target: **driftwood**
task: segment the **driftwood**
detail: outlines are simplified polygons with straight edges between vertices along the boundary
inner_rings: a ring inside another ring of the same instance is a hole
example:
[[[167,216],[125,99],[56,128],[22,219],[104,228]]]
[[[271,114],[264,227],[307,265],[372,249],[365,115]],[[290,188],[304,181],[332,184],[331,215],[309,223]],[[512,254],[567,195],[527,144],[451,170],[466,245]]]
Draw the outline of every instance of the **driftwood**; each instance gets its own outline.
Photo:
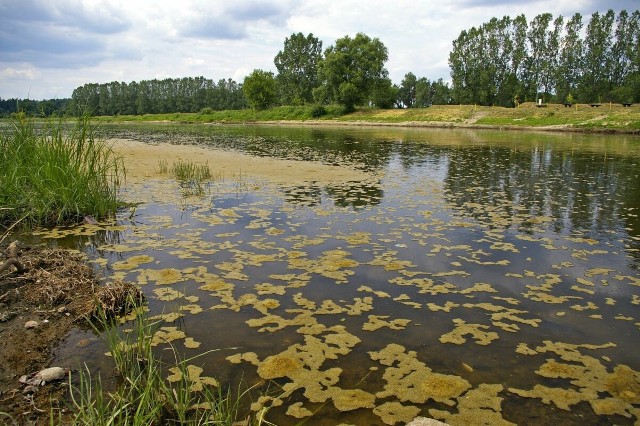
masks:
[[[9,270],[13,266],[15,267],[18,273],[23,273],[26,269],[23,265],[18,258],[18,242],[14,241],[9,245],[5,251],[6,259],[2,265],[0,265],[0,273]]]

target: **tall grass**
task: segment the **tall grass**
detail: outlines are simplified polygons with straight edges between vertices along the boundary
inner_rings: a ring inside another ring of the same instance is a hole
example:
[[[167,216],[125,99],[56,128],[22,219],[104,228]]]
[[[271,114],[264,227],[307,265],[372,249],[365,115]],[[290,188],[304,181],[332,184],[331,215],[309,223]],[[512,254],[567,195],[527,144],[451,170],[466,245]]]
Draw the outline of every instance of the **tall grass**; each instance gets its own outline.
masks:
[[[116,390],[108,393],[104,389],[100,377],[92,377],[88,369],[79,373],[78,385],[71,385],[72,419],[65,419],[77,425],[165,425],[230,425],[239,420],[246,420],[246,425],[269,425],[259,414],[248,418],[246,411],[242,409],[242,404],[249,395],[250,390],[236,392],[205,384],[196,387],[190,378],[188,365],[195,362],[198,356],[187,359],[181,358],[173,348],[174,363],[169,364],[162,362],[154,351],[152,337],[159,324],[150,322],[145,313],[139,313],[128,332],[124,332],[100,312],[93,324],[96,332],[101,332],[115,365],[115,369],[120,379]],[[172,364],[177,370],[170,371],[181,378],[171,384],[165,377]]]
[[[158,162],[157,172],[162,173],[166,173],[170,172],[173,177],[179,182],[183,196],[203,196],[205,192],[205,183],[213,178],[211,171],[207,163],[201,164],[190,161],[174,161],[170,168],[166,159],[163,159]]]
[[[32,226],[47,226],[77,223],[85,216],[104,217],[114,213],[120,203],[117,197],[117,188],[124,175],[124,166],[121,158],[116,155],[109,146],[96,138],[93,126],[87,116],[82,117],[70,128],[61,121],[56,122],[48,121],[39,126],[30,118],[19,116],[12,121],[8,130],[0,132],[0,214],[0,224],[7,225],[22,220],[24,224]]]

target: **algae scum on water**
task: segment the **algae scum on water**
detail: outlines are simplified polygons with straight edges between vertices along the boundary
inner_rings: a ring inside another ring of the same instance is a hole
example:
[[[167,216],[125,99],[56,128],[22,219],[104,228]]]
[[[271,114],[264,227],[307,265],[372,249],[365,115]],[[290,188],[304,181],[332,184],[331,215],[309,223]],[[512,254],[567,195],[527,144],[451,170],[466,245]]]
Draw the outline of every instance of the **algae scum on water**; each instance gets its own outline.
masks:
[[[189,356],[219,348],[194,360],[187,370],[193,387],[269,383],[269,391],[252,403],[253,410],[269,407],[268,417],[276,424],[293,424],[309,417],[311,424],[398,424],[423,415],[453,424],[542,424],[551,417],[560,424],[637,423],[640,418],[640,358],[636,352],[640,334],[640,210],[640,141],[626,139],[624,150],[608,151],[611,139],[572,136],[571,147],[554,135],[517,135],[484,141],[482,134],[463,132],[348,130],[277,130],[245,130],[233,129],[234,135],[224,135],[225,144],[250,145],[255,137],[280,156],[312,155],[315,140],[333,148],[332,163],[360,171],[360,181],[335,179],[317,183],[300,177],[288,183],[250,176],[213,179],[205,184],[203,196],[185,196],[172,178],[157,176],[126,187],[125,198],[142,203],[111,223],[42,232],[41,238],[84,242],[85,250],[110,278],[136,282],[148,297],[150,314],[163,322],[153,341],[160,348],[171,345]],[[223,137],[209,133],[196,137],[200,142]],[[279,137],[287,149],[275,147]]]

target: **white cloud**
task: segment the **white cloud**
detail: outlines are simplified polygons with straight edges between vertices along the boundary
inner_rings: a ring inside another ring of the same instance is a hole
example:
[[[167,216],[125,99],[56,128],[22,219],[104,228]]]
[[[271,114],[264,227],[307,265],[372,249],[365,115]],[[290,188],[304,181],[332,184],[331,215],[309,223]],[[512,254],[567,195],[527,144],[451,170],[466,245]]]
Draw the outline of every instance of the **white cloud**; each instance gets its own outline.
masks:
[[[13,80],[34,80],[40,77],[41,73],[33,67],[29,65],[26,65],[21,69],[9,67],[1,70],[0,73],[0,78],[4,79]]]
[[[606,11],[610,3],[603,0],[536,0],[529,2],[510,0],[453,0],[447,3],[419,2],[412,0],[369,0],[315,1],[275,0],[235,0],[231,2],[196,0],[169,1],[157,0],[63,0],[52,2],[41,0],[5,0],[0,5],[0,80],[0,98],[23,97],[28,93],[33,97],[69,97],[76,86],[91,82],[125,81],[202,75],[215,80],[231,78],[239,82],[255,68],[274,71],[273,58],[283,46],[284,39],[295,32],[312,33],[321,40],[325,49],[338,38],[360,32],[380,39],[390,51],[387,67],[394,82],[399,82],[407,72],[433,79],[449,77],[447,60],[452,41],[465,29],[480,25],[495,16],[525,14],[529,20],[543,11],[567,17],[578,11],[587,17],[594,11]],[[614,5],[618,9],[635,10],[638,0],[621,0]]]

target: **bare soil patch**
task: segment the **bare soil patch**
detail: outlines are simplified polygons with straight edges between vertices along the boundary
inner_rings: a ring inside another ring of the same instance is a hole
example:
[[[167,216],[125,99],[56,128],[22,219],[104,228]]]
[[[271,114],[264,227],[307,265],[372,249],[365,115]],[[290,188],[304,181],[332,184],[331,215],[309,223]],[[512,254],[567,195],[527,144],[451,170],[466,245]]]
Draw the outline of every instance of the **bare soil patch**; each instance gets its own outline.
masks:
[[[52,354],[57,344],[75,327],[88,326],[87,320],[100,308],[114,313],[123,308],[131,297],[141,298],[139,291],[135,286],[125,283],[100,284],[92,268],[87,265],[84,255],[75,251],[37,247],[19,248],[17,258],[25,271],[19,272],[14,268],[0,273],[0,371],[0,412],[8,413],[17,424],[48,424],[51,404],[64,404],[60,401],[66,392],[68,380],[61,380],[37,387],[26,387],[18,381],[22,375],[29,375],[51,366]],[[0,422],[8,420],[0,417]]]

